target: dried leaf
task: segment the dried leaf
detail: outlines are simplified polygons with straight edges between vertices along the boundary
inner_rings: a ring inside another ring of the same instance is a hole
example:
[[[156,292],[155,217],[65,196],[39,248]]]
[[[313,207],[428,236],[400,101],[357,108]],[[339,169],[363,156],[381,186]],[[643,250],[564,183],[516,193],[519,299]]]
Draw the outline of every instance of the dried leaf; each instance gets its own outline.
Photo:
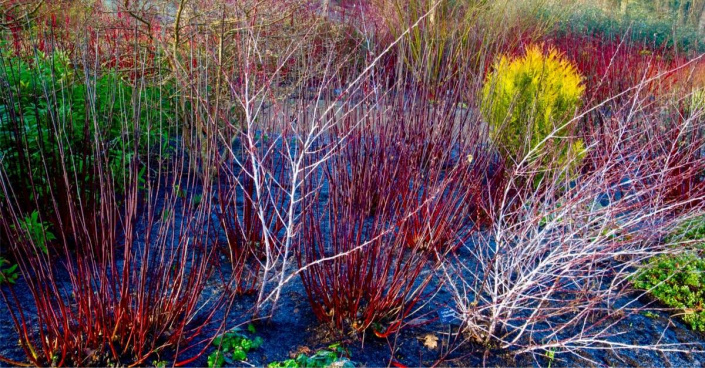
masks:
[[[436,336],[431,334],[428,334],[423,337],[423,345],[427,348],[431,350],[436,349],[438,345],[438,340],[440,339]]]

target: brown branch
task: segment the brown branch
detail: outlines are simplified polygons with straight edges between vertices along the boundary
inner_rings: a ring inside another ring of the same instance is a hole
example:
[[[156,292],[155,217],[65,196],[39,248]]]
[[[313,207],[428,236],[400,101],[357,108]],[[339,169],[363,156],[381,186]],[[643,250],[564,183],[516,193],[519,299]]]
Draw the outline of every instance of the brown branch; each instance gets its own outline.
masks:
[[[125,0],[124,3],[125,8],[128,14],[135,19],[142,23],[146,25],[148,29],[148,35],[152,40],[152,30],[151,23],[146,20],[142,17],[138,15],[133,11],[129,8],[129,0]]]
[[[44,0],[40,0],[37,4],[31,11],[25,12],[25,14],[21,16],[17,17],[17,19],[27,19],[35,14],[44,3]],[[4,10],[3,15],[5,15],[16,8],[20,6],[19,4],[14,4],[16,5],[12,6],[5,11]],[[0,27],[7,28],[14,22],[7,22],[5,23],[0,23]]]
[[[172,51],[173,57],[176,61],[177,55],[177,48],[179,43],[180,25],[181,20],[186,0],[181,0],[178,8],[174,25],[174,42],[172,47]]]

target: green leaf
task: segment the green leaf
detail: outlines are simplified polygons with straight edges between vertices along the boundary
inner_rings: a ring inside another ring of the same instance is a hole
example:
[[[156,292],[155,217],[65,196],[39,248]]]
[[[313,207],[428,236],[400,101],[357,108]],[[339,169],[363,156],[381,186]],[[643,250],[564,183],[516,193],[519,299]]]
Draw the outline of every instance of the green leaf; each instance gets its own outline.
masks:
[[[207,361],[208,367],[213,368],[219,368],[223,366],[225,361],[224,360],[222,353],[220,351],[216,351],[208,356]]]
[[[256,337],[255,338],[252,342],[252,348],[255,349],[256,349],[262,346],[263,342],[263,340],[260,336]]]
[[[217,337],[213,340],[212,344],[216,346],[220,346],[223,339],[223,337],[222,335]]]
[[[233,360],[238,361],[245,361],[247,358],[246,352],[241,349],[243,348],[236,348],[233,352],[232,356]]]

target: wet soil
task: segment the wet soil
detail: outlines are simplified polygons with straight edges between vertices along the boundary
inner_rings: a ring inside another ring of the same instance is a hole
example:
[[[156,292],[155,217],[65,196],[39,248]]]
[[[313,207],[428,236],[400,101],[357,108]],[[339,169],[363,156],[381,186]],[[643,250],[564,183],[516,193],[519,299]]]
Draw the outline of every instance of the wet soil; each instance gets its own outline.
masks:
[[[408,326],[398,333],[387,338],[380,338],[372,334],[361,336],[342,336],[335,334],[333,329],[317,321],[309,305],[309,301],[299,280],[295,279],[283,290],[281,300],[273,316],[269,319],[257,321],[253,324],[256,330],[254,335],[262,338],[264,342],[261,348],[249,352],[247,361],[241,365],[262,366],[274,361],[280,361],[295,357],[299,353],[312,353],[333,343],[341,343],[350,351],[350,359],[359,366],[429,366],[433,365],[450,366],[547,366],[549,362],[546,358],[523,355],[517,356],[505,351],[493,351],[472,343],[456,344],[451,336],[457,331],[456,322],[439,316],[452,301],[450,294],[443,286],[418,315],[408,321]],[[702,349],[705,335],[692,330],[676,318],[671,318],[667,312],[628,315],[613,328],[614,341],[645,346],[651,344],[676,344],[694,350],[690,353],[644,350],[598,350],[582,352],[575,354],[557,354],[551,363],[553,367],[566,366],[661,366],[665,367],[702,366],[705,362],[705,353],[694,352]],[[0,356],[19,361],[25,361],[23,352],[18,343],[18,338],[5,304],[0,302]],[[239,296],[227,317],[223,311],[215,316],[215,320],[227,319],[228,328],[247,324],[251,317],[250,309],[255,296]],[[20,280],[13,288],[22,305],[29,306],[35,303]],[[438,346],[433,350],[423,344],[428,335],[438,337]],[[220,293],[219,280],[213,280],[207,294]],[[211,348],[192,366],[207,366],[207,355],[215,348]],[[649,301],[637,301],[636,309]]]
[[[542,356],[515,355],[508,351],[490,350],[481,345],[470,343],[460,344],[458,340],[458,321],[443,315],[453,304],[451,293],[445,285],[432,285],[429,289],[438,290],[417,313],[407,319],[405,327],[397,334],[382,339],[371,333],[364,335],[339,335],[333,328],[317,321],[299,277],[294,279],[283,289],[279,303],[271,318],[254,321],[255,335],[263,338],[263,346],[248,353],[248,360],[240,364],[244,366],[265,366],[269,363],[293,358],[300,353],[311,354],[334,343],[340,343],[350,351],[350,359],[358,366],[380,367],[393,366],[543,366],[593,366],[597,367],[628,366],[699,367],[705,365],[705,353],[697,352],[704,350],[705,334],[694,331],[667,312],[627,315],[613,327],[613,341],[642,346],[674,344],[682,349],[691,349],[689,353],[649,350],[618,350],[604,349],[561,354],[557,352],[552,362]],[[6,304],[0,301],[0,356],[18,361],[26,361]],[[253,295],[236,296],[231,309],[221,308],[214,316],[213,321],[226,321],[226,328],[244,327],[252,321],[252,306],[255,300]],[[31,320],[33,301],[31,294],[20,278],[13,288],[20,305],[24,306],[26,315]],[[204,299],[223,293],[223,285],[219,274],[215,273],[204,292]],[[207,366],[207,356],[216,349],[210,346],[206,352],[190,366]],[[430,335],[432,339],[437,338],[437,346],[433,349],[423,344]],[[470,255],[460,250],[457,261],[470,262]],[[652,301],[639,299],[632,307],[639,308]],[[221,271],[227,272],[227,262],[222,262]],[[0,285],[8,296],[9,285]]]

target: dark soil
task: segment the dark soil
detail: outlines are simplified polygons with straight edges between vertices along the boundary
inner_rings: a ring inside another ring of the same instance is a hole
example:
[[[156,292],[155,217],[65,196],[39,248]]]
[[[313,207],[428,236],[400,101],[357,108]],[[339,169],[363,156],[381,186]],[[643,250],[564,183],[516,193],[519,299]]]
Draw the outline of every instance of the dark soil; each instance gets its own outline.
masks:
[[[248,360],[241,365],[265,366],[269,363],[293,358],[300,353],[311,354],[334,343],[341,343],[350,351],[350,360],[359,366],[520,366],[548,366],[548,358],[525,355],[516,356],[506,351],[488,350],[482,346],[470,343],[458,344],[453,337],[458,330],[457,321],[441,316],[453,303],[451,293],[442,286],[417,315],[407,318],[407,326],[400,332],[387,338],[380,338],[371,333],[362,336],[340,335],[332,328],[316,320],[299,277],[293,279],[285,288],[273,317],[254,322],[255,334],[264,340],[263,346],[248,353]],[[703,350],[704,335],[691,329],[676,318],[671,318],[668,313],[660,312],[649,316],[638,314],[627,316],[615,326],[613,341],[642,346],[654,344],[678,344],[681,349]],[[569,353],[558,353],[550,364],[554,367],[563,366],[704,366],[705,353],[697,352],[686,353],[648,350],[615,350],[606,349]],[[26,361],[6,305],[0,302],[0,356],[17,361]],[[215,322],[226,320],[226,328],[245,327],[252,319],[251,309],[256,297],[251,295],[237,296],[234,304],[227,316],[224,307],[213,317]],[[20,278],[14,288],[14,292],[30,320],[34,300]],[[221,278],[216,273],[210,281],[204,298],[223,291]],[[424,340],[429,334],[438,338],[438,345],[434,350],[424,346]],[[207,366],[207,356],[216,348],[211,348],[191,366]],[[470,256],[460,251],[458,261],[468,263]],[[636,301],[634,308],[642,307],[647,301]],[[8,285],[1,285],[6,295],[10,296]],[[221,269],[227,272],[228,265],[224,264]]]
[[[388,338],[379,338],[370,333],[363,336],[342,336],[332,333],[333,329],[317,321],[309,305],[308,299],[299,280],[295,279],[284,290],[278,307],[271,319],[255,322],[256,335],[264,340],[262,347],[249,353],[247,361],[243,365],[263,366],[270,362],[290,359],[303,352],[310,354],[335,342],[341,342],[350,352],[350,360],[361,366],[429,366],[435,364],[445,366],[547,366],[549,361],[544,358],[535,359],[530,356],[514,356],[508,352],[496,351],[486,351],[484,347],[468,343],[462,346],[456,346],[449,340],[449,333],[458,331],[453,321],[442,321],[438,312],[451,302],[449,293],[442,288],[432,301],[416,319],[411,318],[410,325],[399,333]],[[691,343],[692,350],[701,350],[705,335],[691,330],[686,325],[666,313],[660,312],[653,315],[634,314],[619,322],[614,330],[616,336],[614,341],[645,346],[651,344],[681,344],[681,349]],[[705,362],[705,354],[642,350],[597,350],[579,353],[586,359],[570,354],[557,354],[551,366],[702,366]],[[0,356],[19,361],[25,361],[24,356],[6,306],[2,303],[0,309]],[[240,296],[227,318],[229,327],[248,324],[250,317],[249,309],[254,301],[254,296]],[[16,294],[22,305],[34,305],[32,298],[21,282],[14,286]],[[424,346],[424,338],[429,334],[438,337],[438,347],[431,349]],[[207,354],[203,355],[193,366],[207,366]],[[209,293],[219,292],[218,281],[214,279]],[[226,317],[222,311],[215,319],[221,320]],[[449,348],[454,348],[454,353],[444,357]],[[644,306],[640,301],[634,307]]]

